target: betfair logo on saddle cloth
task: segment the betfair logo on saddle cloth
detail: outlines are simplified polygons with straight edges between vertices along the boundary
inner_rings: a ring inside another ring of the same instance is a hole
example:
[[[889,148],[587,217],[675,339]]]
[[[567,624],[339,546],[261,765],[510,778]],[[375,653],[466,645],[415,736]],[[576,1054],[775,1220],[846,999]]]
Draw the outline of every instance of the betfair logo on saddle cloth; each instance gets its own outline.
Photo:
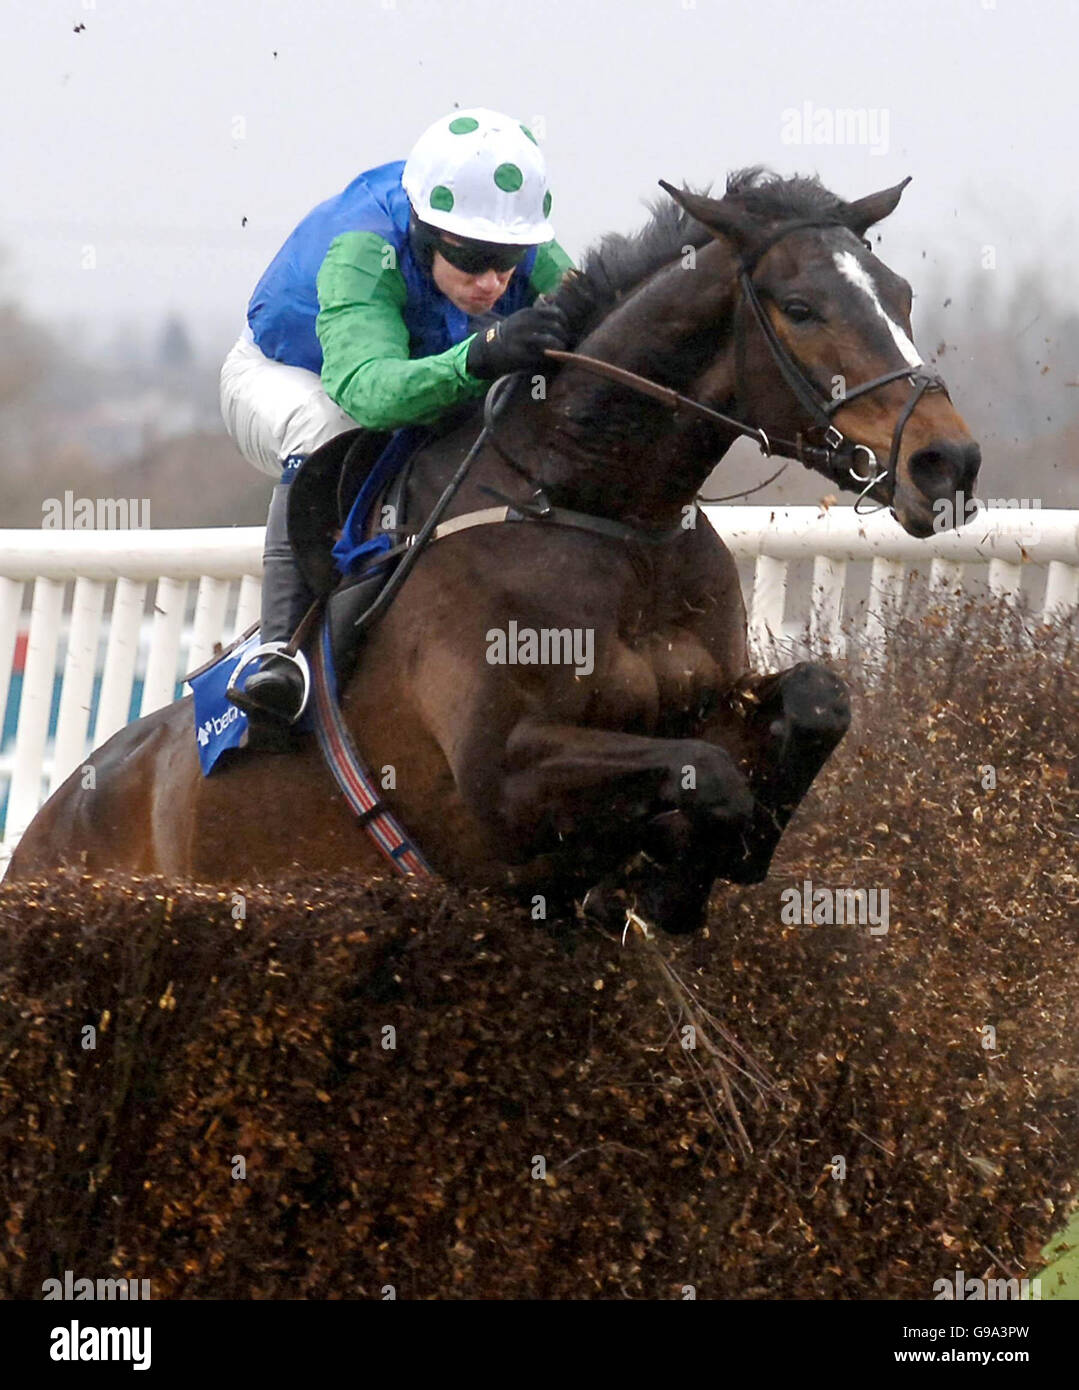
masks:
[[[246,714],[227,698],[226,692],[232,673],[247,654],[259,644],[259,635],[257,631],[244,642],[227,653],[213,665],[194,677],[190,683],[194,698],[195,714],[195,734],[202,773],[207,776],[226,749],[242,746],[248,723]],[[242,674],[240,684],[245,684],[247,676],[259,668],[256,662]]]

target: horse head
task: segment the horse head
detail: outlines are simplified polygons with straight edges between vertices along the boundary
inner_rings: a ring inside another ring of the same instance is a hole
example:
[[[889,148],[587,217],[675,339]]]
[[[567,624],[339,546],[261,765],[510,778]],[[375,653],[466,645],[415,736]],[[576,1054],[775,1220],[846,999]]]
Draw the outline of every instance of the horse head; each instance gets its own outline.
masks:
[[[732,284],[731,329],[720,338],[720,353],[702,373],[697,384],[701,397],[724,400],[740,418],[772,435],[791,434],[831,446],[829,466],[822,468],[838,485],[888,505],[907,532],[922,538],[938,528],[941,510],[953,526],[968,519],[962,500],[973,492],[981,451],[949,398],[943,382],[923,361],[912,341],[910,284],[874,255],[865,233],[894,210],[908,180],[847,204],[810,179],[762,179],[760,169],[733,175],[723,199],[661,185],[718,243],[719,256],[698,255],[697,267]]]

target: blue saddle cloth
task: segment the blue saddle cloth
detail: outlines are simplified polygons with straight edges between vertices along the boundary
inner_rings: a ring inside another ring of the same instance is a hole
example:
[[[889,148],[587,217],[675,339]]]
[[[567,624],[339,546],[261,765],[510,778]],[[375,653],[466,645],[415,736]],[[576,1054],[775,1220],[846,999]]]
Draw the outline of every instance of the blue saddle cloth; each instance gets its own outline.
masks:
[[[241,746],[246,735],[248,722],[246,713],[230,702],[224,695],[230,676],[237,663],[260,642],[257,632],[190,681],[194,699],[195,733],[202,774],[207,776],[219,758],[227,749]],[[258,670],[258,663],[252,663],[251,671]]]

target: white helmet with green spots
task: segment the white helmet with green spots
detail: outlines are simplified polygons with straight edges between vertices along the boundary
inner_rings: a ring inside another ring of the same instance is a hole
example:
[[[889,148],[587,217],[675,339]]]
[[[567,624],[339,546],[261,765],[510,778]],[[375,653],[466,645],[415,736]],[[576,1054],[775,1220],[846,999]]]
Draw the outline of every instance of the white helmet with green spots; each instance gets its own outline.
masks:
[[[548,220],[551,202],[544,159],[534,136],[521,122],[491,110],[476,108],[452,113],[433,124],[419,137],[406,162],[401,181],[418,219],[463,238],[512,245],[532,245],[552,240],[555,231]]]

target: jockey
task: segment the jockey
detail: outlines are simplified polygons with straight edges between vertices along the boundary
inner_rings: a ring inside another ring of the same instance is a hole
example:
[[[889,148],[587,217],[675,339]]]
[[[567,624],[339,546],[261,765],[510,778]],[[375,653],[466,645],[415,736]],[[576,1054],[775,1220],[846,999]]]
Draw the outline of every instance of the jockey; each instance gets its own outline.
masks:
[[[533,135],[523,124],[485,108],[453,112],[424,131],[406,160],[385,164],[360,175],[341,192],[316,207],[297,226],[262,276],[249,303],[245,330],[225,360],[220,377],[221,410],[230,435],[248,462],[277,479],[266,523],[260,641],[287,643],[313,598],[294,561],[287,533],[287,486],[307,454],[356,424],[378,432],[433,422],[449,408],[484,393],[493,378],[541,365],[545,349],[566,347],[568,330],[560,308],[537,298],[554,290],[572,262],[553,238],[545,163]],[[304,677],[297,663],[284,653],[267,658],[234,699],[259,722],[283,727],[302,713]]]

